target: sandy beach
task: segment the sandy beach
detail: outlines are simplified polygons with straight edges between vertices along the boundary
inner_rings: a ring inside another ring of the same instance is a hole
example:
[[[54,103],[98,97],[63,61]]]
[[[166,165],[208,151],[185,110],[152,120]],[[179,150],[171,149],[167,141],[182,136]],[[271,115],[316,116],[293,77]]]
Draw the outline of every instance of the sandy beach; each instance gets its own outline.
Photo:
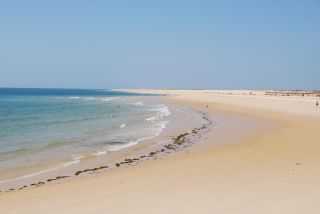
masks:
[[[320,107],[316,107],[317,97],[281,96],[267,96],[264,91],[227,91],[195,90],[131,90],[131,92],[161,94],[166,94],[161,99],[191,107],[205,113],[214,125],[192,145],[177,152],[170,156],[151,161],[145,161],[137,165],[121,168],[93,176],[75,180],[67,180],[60,183],[54,183],[32,188],[0,194],[0,213],[154,213],[291,213],[320,213],[320,188],[317,183],[320,179],[319,165],[320,161]]]

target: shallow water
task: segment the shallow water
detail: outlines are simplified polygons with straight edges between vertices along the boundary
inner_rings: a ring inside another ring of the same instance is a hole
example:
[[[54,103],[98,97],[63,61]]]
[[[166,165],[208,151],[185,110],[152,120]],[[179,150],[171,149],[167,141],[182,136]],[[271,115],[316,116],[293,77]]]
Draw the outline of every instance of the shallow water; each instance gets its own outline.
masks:
[[[103,90],[52,89],[0,89],[0,182],[28,176],[76,164],[82,159],[104,155],[109,151],[115,151],[138,143],[146,139],[159,135],[168,122],[167,118],[170,114],[169,108],[150,96]]]

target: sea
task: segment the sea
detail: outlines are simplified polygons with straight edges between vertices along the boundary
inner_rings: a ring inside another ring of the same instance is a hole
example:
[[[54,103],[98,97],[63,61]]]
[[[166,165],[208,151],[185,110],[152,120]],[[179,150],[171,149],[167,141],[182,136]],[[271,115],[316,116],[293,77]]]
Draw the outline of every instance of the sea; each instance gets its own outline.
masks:
[[[153,96],[108,90],[74,89],[46,89],[0,88],[0,183],[29,177],[49,171],[58,169],[79,163],[82,159],[97,157],[135,145],[145,140],[159,135],[169,121],[170,109],[166,104],[159,103],[159,99],[152,99]]]

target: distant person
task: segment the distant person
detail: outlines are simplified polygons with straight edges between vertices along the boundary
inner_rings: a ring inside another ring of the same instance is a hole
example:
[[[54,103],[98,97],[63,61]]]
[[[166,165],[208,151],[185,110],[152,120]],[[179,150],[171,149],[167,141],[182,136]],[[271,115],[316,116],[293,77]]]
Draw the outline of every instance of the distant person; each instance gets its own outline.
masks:
[[[316,102],[316,106],[317,108],[319,104],[317,100]]]

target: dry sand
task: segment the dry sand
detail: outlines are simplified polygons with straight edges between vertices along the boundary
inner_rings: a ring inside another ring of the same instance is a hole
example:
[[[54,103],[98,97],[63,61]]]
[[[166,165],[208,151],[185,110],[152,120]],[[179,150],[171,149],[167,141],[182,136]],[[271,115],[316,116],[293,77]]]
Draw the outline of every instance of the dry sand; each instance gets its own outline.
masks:
[[[260,92],[254,96],[250,96],[244,91],[143,91],[143,92],[164,93],[174,95],[162,98],[189,105],[207,112],[216,123],[214,128],[194,146],[173,156],[167,158],[117,170],[105,174],[58,184],[50,184],[39,187],[0,195],[0,213],[139,213],[291,213],[320,213],[320,187],[317,183],[320,179],[320,108],[315,108],[315,98],[304,98],[292,97],[288,98],[266,97]]]

